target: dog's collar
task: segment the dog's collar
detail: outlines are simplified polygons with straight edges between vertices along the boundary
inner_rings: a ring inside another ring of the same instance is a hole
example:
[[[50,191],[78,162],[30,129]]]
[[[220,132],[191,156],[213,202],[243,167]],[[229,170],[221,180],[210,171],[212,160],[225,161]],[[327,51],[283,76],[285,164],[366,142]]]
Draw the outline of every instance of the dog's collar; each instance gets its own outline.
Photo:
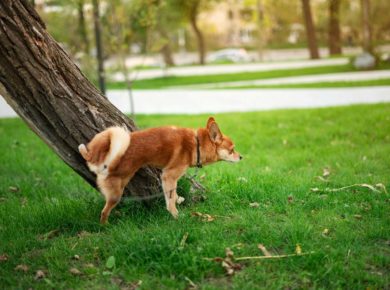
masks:
[[[200,145],[199,138],[197,132],[196,133],[196,152],[197,156],[196,159],[196,167],[201,168],[202,168],[201,160],[200,155]]]

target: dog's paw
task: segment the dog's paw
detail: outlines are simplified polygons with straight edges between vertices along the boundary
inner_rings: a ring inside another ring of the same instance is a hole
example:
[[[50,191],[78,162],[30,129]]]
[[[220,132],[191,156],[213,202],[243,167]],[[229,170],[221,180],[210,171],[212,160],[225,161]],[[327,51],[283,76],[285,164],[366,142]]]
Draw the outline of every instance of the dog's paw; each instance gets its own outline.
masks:
[[[176,219],[177,219],[179,215],[179,213],[177,209],[175,208],[170,209],[169,211],[175,220]]]
[[[181,196],[178,196],[176,203],[179,204],[183,203],[185,200],[185,198]]]

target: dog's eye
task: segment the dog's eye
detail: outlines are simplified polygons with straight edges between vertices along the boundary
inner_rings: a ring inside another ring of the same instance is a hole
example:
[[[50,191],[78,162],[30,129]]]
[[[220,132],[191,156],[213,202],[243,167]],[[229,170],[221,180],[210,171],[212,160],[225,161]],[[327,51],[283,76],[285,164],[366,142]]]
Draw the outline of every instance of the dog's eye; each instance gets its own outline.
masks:
[[[228,152],[231,154],[235,153],[234,152],[234,149],[232,149]]]

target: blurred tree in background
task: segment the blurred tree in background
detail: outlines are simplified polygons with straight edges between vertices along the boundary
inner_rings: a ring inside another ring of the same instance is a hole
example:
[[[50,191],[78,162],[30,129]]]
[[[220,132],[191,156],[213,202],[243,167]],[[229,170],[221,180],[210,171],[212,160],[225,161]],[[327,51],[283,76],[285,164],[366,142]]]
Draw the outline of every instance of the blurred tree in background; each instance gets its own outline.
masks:
[[[328,33],[329,35],[328,40],[329,54],[332,55],[337,55],[342,53],[341,39],[340,20],[340,8],[341,0],[328,0],[329,4],[329,24]]]
[[[202,64],[206,63],[206,52],[226,48],[244,48],[256,51],[259,60],[267,49],[310,47],[312,57],[319,57],[318,47],[328,47],[330,54],[342,54],[342,46],[363,46],[375,50],[376,45],[390,43],[390,18],[386,15],[390,8],[390,1],[382,0],[371,1],[367,0],[304,0],[298,1],[280,0],[129,0],[100,0],[101,10],[101,18],[105,59],[119,59],[137,55],[160,54],[165,66],[177,65],[177,53],[198,53],[198,63]],[[94,58],[96,52],[93,33],[92,0],[34,0],[34,5],[46,23],[49,31],[75,58],[89,77],[95,79],[96,64]]]
[[[319,57],[319,53],[317,41],[316,32],[314,22],[312,15],[311,5],[310,4],[310,0],[300,0],[302,1],[302,5],[304,20],[306,30],[307,38],[308,45],[310,53],[310,58],[313,59],[318,59]]]

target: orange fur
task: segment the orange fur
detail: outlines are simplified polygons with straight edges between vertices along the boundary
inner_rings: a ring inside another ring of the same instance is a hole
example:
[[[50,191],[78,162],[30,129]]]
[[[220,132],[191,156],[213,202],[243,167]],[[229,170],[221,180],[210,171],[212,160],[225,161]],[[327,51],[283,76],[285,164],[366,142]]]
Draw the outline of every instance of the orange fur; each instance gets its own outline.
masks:
[[[97,185],[107,200],[101,215],[101,223],[106,223],[110,213],[120,200],[125,186],[131,179],[140,167],[148,165],[162,169],[162,174],[161,178],[166,202],[167,209],[175,218],[179,215],[175,204],[184,200],[176,194],[177,181],[189,167],[194,167],[197,163],[197,154],[196,135],[199,141],[201,165],[207,165],[222,160],[237,162],[242,158],[239,153],[234,151],[234,145],[230,138],[222,134],[214,118],[210,117],[205,128],[195,130],[187,128],[167,127],[154,128],[127,133],[128,137],[117,127],[109,128],[96,135],[87,146],[81,144],[78,149],[91,170],[97,174]],[[108,161],[106,156],[113,153],[112,144],[116,144],[119,149],[127,146],[124,152],[120,152]]]

